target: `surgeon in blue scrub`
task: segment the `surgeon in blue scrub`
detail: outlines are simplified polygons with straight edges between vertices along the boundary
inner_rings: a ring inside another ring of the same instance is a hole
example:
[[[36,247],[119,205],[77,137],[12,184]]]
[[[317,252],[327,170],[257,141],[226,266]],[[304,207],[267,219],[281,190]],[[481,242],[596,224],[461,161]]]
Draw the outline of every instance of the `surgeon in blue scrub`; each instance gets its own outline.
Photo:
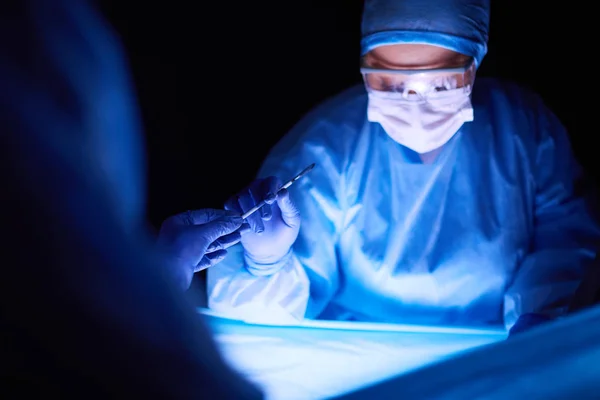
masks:
[[[240,317],[270,316],[434,325],[469,326],[503,325],[521,331],[563,314],[582,277],[584,267],[594,259],[600,228],[582,192],[583,172],[572,154],[567,131],[539,96],[509,82],[475,77],[487,51],[490,10],[490,0],[366,0],[362,19],[361,68],[364,84],[350,88],[311,111],[271,150],[255,182],[228,201],[227,208],[244,212],[277,188],[279,184],[315,161],[316,169],[248,220],[254,232],[242,237],[240,251],[208,272],[209,306],[215,310]]]

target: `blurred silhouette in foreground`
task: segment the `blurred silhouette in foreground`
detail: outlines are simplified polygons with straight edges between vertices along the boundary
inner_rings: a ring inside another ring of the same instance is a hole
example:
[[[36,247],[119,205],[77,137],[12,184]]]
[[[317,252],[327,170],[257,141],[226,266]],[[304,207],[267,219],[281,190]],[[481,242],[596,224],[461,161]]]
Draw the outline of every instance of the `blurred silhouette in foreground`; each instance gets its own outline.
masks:
[[[145,185],[143,147],[135,99],[118,41],[99,16],[83,0],[7,0],[0,7],[0,119],[2,130],[0,149],[3,276],[0,280],[2,348],[0,358],[3,398],[10,392],[11,397],[102,398],[124,397],[245,399],[262,397],[259,391],[237,375],[222,359],[207,327],[186,299],[176,278],[161,259],[145,226]]]

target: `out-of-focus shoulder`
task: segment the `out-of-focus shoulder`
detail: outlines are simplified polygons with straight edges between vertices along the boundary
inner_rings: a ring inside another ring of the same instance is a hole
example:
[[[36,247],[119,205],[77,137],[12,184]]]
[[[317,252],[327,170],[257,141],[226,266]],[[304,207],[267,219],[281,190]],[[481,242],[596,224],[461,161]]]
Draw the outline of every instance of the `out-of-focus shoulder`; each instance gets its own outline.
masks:
[[[351,87],[323,101],[305,115],[296,125],[293,130],[298,130],[307,131],[312,126],[323,124],[336,126],[341,124],[345,127],[355,126],[358,128],[363,125],[366,117],[367,101],[367,95],[364,86],[360,84]]]
[[[484,78],[477,78],[474,85],[472,99],[474,105],[498,105],[505,104],[509,105],[514,109],[533,109],[545,108],[544,102],[541,96],[532,90],[516,82],[507,79],[482,77]]]
[[[262,169],[263,173],[276,174],[281,165],[288,165],[294,170],[308,158],[313,159],[327,156],[331,163],[339,166],[343,165],[348,154],[353,145],[360,136],[367,120],[367,95],[363,84],[353,86],[325,100],[316,106],[297,122],[292,129],[279,140],[271,149]],[[320,155],[316,158],[315,153]]]

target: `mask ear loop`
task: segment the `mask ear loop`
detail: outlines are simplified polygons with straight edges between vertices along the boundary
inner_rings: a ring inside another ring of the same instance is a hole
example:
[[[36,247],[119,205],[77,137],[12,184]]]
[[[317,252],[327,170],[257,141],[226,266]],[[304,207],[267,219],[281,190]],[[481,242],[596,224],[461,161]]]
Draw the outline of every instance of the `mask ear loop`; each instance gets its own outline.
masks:
[[[463,76],[464,82],[464,87],[468,87],[468,92],[471,93],[473,88],[476,75],[476,66],[474,61],[472,61],[471,65],[468,67]]]

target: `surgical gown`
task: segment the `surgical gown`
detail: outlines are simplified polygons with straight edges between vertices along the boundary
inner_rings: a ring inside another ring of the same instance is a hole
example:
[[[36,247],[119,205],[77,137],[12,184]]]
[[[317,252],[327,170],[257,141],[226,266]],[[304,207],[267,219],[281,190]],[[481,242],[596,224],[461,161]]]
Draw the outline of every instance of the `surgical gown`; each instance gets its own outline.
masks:
[[[367,95],[362,85],[348,89],[311,112],[271,150],[258,176],[275,175],[285,180],[315,161],[316,169],[289,189],[303,217],[299,236],[293,247],[293,262],[268,276],[252,276],[244,266],[240,251],[208,272],[209,308],[238,317],[277,316],[441,325],[502,325],[510,328],[521,313],[540,312],[560,316],[581,280],[584,266],[594,258],[600,230],[586,199],[581,170],[573,156],[565,129],[539,97],[513,84],[490,79],[478,79],[473,88],[474,121],[464,124],[432,163],[424,164],[415,153],[393,141],[379,124],[367,121]]]

